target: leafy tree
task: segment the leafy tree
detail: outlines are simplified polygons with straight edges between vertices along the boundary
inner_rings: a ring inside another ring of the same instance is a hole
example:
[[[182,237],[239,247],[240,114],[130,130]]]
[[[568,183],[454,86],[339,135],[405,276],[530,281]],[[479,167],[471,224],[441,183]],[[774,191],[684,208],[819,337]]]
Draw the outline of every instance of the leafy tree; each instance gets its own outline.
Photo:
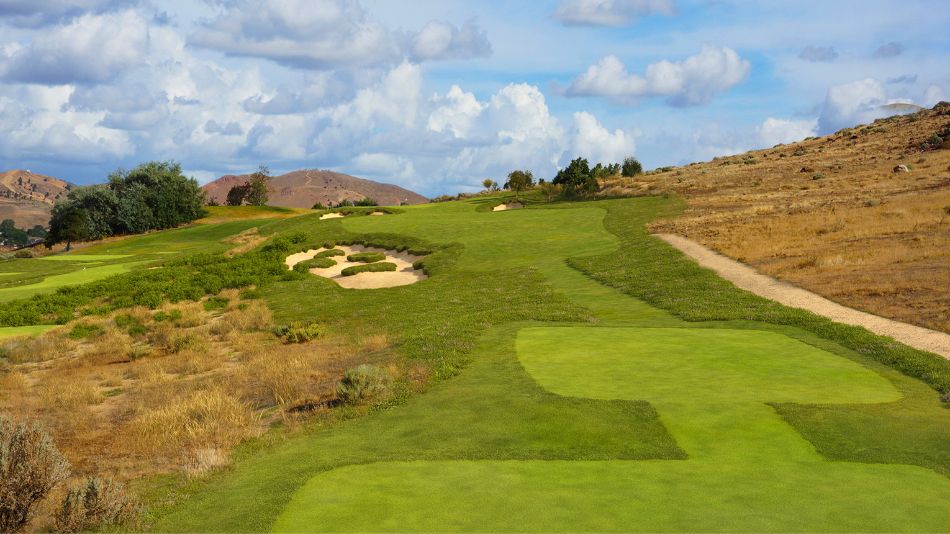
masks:
[[[267,188],[269,182],[271,178],[269,170],[266,166],[260,166],[258,170],[250,176],[247,182],[248,192],[245,200],[249,205],[258,206],[264,206],[269,199]]]
[[[643,170],[640,162],[634,157],[628,157],[624,159],[622,167],[622,176],[627,177],[632,177],[638,174],[641,174]]]
[[[494,183],[493,179],[487,178],[482,181],[482,184],[485,190],[491,190],[492,186]]]
[[[238,206],[242,205],[249,194],[250,191],[247,183],[243,183],[232,187],[228,192],[226,202],[230,206]]]
[[[320,201],[318,201],[313,205],[312,209],[317,210],[321,210],[326,209],[326,205],[325,207]]]
[[[596,192],[599,187],[596,177],[592,175],[587,158],[576,158],[570,162],[568,166],[558,172],[552,183],[563,187],[564,193],[569,196]]]
[[[532,172],[530,170],[526,171],[516,170],[509,173],[507,181],[505,185],[506,188],[519,193],[534,186],[534,180]]]
[[[118,226],[117,214],[118,208],[118,197],[110,187],[98,186],[92,186],[78,187],[72,190],[65,201],[60,201],[73,205],[85,212],[87,223],[87,239],[94,240],[110,236],[115,233],[114,229]]]
[[[88,214],[83,208],[71,203],[61,201],[54,205],[50,222],[50,230],[45,243],[48,249],[58,242],[67,242],[66,251],[70,250],[72,242],[83,241],[90,239]]]
[[[41,225],[36,225],[31,229],[27,230],[27,234],[32,237],[45,238],[47,234],[47,230]]]
[[[368,197],[364,197],[364,198],[359,200],[355,202],[355,206],[378,206],[378,202],[373,199]]]
[[[122,200],[129,199],[125,204],[126,213],[135,212],[148,221],[139,221],[133,224],[126,220],[117,227],[117,232],[131,232],[144,230],[133,230],[127,226],[149,229],[163,229],[175,227],[204,216],[204,193],[194,179],[185,177],[182,173],[180,164],[172,161],[160,162],[153,161],[142,164],[129,171],[117,171],[109,176],[109,186]],[[138,200],[130,200],[131,196]]]
[[[25,231],[16,227],[14,221],[11,219],[5,219],[0,224],[0,241],[18,246],[24,245],[28,243],[29,239],[28,233]]]

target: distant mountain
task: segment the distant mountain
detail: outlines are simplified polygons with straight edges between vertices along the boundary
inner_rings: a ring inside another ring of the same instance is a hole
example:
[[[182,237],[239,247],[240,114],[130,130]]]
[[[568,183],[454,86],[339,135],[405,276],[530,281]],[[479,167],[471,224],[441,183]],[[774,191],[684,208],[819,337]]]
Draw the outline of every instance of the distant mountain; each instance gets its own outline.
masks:
[[[47,226],[52,206],[56,201],[66,196],[73,185],[58,178],[33,173],[28,170],[11,170],[4,172],[0,172],[0,220],[7,219],[13,219],[17,226],[23,228],[28,228],[38,225]]]
[[[311,208],[317,201],[325,205],[331,202],[335,205],[344,200],[359,200],[365,197],[373,198],[381,205],[418,204],[428,202],[426,198],[416,193],[395,185],[385,184],[340,173],[322,170],[300,170],[273,177],[270,182],[269,191],[270,200],[268,204],[274,206]],[[236,185],[244,183],[250,175],[226,175],[203,186],[208,198],[224,204],[229,190]]]

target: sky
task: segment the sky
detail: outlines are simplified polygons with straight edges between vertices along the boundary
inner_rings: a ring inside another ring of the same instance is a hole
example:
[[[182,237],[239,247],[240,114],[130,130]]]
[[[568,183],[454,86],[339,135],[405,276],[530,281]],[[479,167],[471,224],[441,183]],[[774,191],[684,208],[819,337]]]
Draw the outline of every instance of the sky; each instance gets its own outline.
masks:
[[[303,168],[328,169],[408,187],[428,196],[477,190],[486,177],[502,182],[509,171],[524,168],[545,179],[576,157],[609,164],[634,155],[648,168],[687,163],[824,134],[886,115],[886,103],[903,102],[929,107],[950,97],[950,5],[947,1],[819,0],[553,0],[547,1],[437,0],[0,0],[0,170],[21,168],[83,184],[103,182],[111,172],[151,160],[175,160],[200,183],[266,166],[275,174]]]

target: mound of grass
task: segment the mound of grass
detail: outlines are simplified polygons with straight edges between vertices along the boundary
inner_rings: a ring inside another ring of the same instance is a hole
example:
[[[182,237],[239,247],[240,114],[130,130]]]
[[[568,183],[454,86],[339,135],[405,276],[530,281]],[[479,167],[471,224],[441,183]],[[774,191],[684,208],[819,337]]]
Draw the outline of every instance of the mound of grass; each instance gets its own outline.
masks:
[[[316,257],[312,259],[305,260],[295,264],[294,269],[296,272],[306,273],[313,268],[328,268],[338,264],[334,259],[327,257]]]
[[[296,322],[289,325],[285,325],[279,326],[274,329],[274,334],[285,342],[291,344],[308,342],[319,337],[322,333],[323,329],[317,323],[304,323]]]
[[[80,323],[73,327],[73,329],[69,332],[68,337],[75,340],[85,339],[97,337],[103,334],[103,329],[98,325],[84,323]]]
[[[349,404],[357,404],[371,402],[380,399],[388,394],[391,388],[392,378],[386,369],[366,364],[362,364],[345,372],[338,386],[337,391],[338,398],[343,402]]]
[[[371,263],[383,261],[386,257],[385,254],[381,252],[361,252],[348,255],[347,260],[351,262]]]
[[[377,263],[372,263],[348,267],[342,270],[341,274],[344,276],[350,276],[365,272],[379,272],[396,271],[397,267],[396,264],[389,262],[379,262]]]
[[[226,298],[221,296],[211,296],[204,302],[203,306],[206,311],[218,310],[223,309],[227,307],[230,301]]]
[[[334,248],[330,248],[329,250],[325,250],[318,253],[313,258],[327,258],[337,256],[342,256],[346,253],[342,250]]]

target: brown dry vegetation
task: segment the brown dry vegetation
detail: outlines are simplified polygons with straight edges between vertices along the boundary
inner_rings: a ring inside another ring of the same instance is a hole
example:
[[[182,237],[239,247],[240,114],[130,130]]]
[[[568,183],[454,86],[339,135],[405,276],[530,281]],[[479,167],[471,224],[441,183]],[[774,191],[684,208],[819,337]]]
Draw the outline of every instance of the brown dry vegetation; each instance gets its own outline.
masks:
[[[950,332],[950,140],[950,105],[944,104],[915,114],[879,120],[870,125],[846,129],[825,137],[661,171],[609,183],[603,194],[651,194],[674,192],[686,199],[687,207],[678,218],[653,224],[652,231],[683,235],[767,273],[851,307],[925,327]],[[941,131],[945,140],[939,149],[925,144]],[[894,172],[896,165],[907,165],[911,172]]]
[[[260,434],[274,422],[293,423],[314,410],[325,411],[332,403],[337,382],[347,368],[370,360],[376,363],[392,361],[390,346],[385,337],[371,336],[355,342],[345,336],[324,336],[308,343],[284,344],[274,333],[270,311],[262,301],[241,301],[235,290],[221,293],[229,301],[223,309],[206,310],[203,302],[168,304],[157,310],[142,308],[122,310],[105,317],[85,317],[38,337],[4,341],[0,351],[0,411],[17,420],[37,420],[47,428],[72,465],[74,477],[108,474],[122,481],[174,470],[200,475],[228,463],[229,449],[246,438]],[[74,340],[83,329],[90,334]]]

